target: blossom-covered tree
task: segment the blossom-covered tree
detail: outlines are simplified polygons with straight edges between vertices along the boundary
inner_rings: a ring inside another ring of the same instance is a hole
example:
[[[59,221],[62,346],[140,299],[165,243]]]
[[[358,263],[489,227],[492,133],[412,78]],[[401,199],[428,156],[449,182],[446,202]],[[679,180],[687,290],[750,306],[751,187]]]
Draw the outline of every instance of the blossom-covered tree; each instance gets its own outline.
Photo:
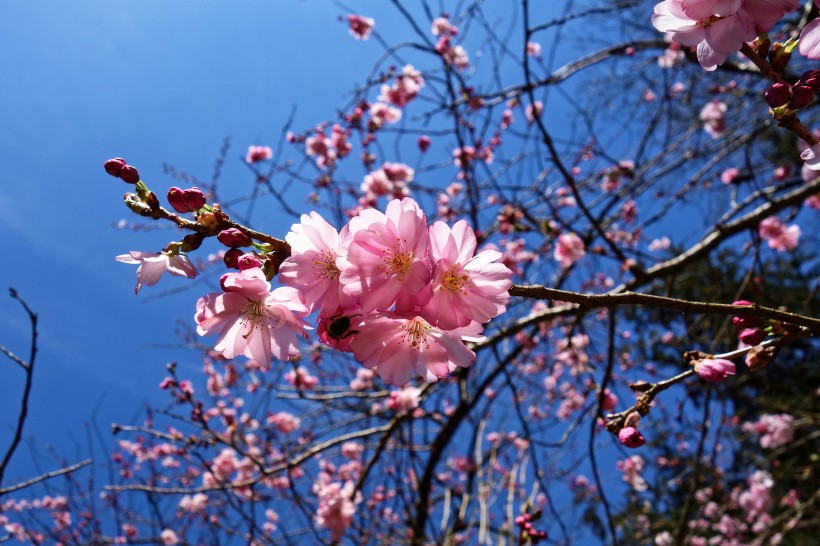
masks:
[[[123,157],[106,161],[104,171],[130,185],[124,204],[144,220],[178,227],[178,236],[157,252],[131,250],[116,260],[137,266],[137,292],[155,290],[164,272],[211,282],[179,316],[194,317],[181,336],[203,373],[187,378],[172,363],[158,380],[169,406],[150,410],[142,426],[117,425],[103,489],[82,487],[77,465],[64,467],[65,490],[25,496],[36,484],[6,484],[3,470],[20,440],[16,437],[0,467],[0,521],[8,537],[31,543],[282,544],[300,543],[481,544],[804,544],[817,533],[817,342],[817,211],[820,207],[816,97],[818,91],[816,3],[796,0],[665,0],[661,2],[567,2],[554,12],[538,1],[452,3],[445,14],[430,4],[393,1],[394,16],[404,22],[403,35],[382,35],[378,20],[359,13],[341,13],[339,39],[358,40],[364,56],[379,53],[345,104],[327,106],[327,117],[287,128],[279,145],[250,145],[242,156],[257,217],[241,214],[216,185],[181,188],[185,180],[144,180]],[[33,365],[4,350],[30,377]]]

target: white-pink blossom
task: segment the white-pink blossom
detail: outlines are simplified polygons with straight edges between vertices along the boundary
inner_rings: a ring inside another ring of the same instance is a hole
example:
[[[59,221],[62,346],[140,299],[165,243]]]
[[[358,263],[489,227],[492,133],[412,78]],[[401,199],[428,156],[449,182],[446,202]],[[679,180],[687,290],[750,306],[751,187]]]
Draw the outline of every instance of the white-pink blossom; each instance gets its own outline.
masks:
[[[349,31],[352,36],[358,40],[367,40],[370,36],[375,25],[374,19],[354,14],[348,14],[347,19],[349,27]]]
[[[195,316],[198,333],[203,336],[219,334],[214,350],[229,359],[242,355],[260,362],[269,362],[271,354],[282,361],[298,354],[298,336],[307,337],[305,330],[308,326],[303,319],[308,313],[302,294],[292,287],[280,287],[270,293],[270,285],[261,269],[252,268],[233,273],[227,273],[220,278],[224,293],[210,293],[199,299]]]
[[[138,294],[142,287],[155,285],[166,271],[173,275],[194,278],[198,275],[198,271],[188,257],[182,254],[172,254],[167,252],[155,253],[136,251],[131,251],[127,254],[117,256],[116,260],[123,263],[132,264],[139,264],[137,271],[137,283],[135,287],[135,294]]]
[[[554,259],[559,262],[562,268],[567,268],[582,258],[585,254],[585,246],[582,239],[576,233],[567,233],[558,236],[554,251]]]

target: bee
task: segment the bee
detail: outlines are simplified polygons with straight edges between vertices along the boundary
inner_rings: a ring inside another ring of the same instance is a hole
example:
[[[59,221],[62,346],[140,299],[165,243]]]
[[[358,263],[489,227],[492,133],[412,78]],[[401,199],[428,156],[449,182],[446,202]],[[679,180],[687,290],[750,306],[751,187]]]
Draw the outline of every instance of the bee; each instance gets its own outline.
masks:
[[[360,332],[357,330],[350,330],[351,324],[350,317],[342,314],[341,314],[330,317],[329,322],[326,328],[327,335],[331,338],[338,341],[358,333]]]

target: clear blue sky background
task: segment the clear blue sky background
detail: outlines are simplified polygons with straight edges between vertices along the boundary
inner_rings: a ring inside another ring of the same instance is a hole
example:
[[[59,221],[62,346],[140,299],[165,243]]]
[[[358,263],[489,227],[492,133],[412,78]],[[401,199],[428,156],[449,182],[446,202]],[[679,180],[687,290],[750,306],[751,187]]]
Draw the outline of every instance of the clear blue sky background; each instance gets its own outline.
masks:
[[[229,2],[207,0],[195,2],[58,1],[0,2],[0,128],[0,248],[4,260],[0,272],[0,343],[27,357],[29,327],[20,306],[6,295],[6,287],[14,286],[40,316],[40,345],[27,436],[34,436],[36,445],[55,444],[66,455],[84,454],[85,426],[96,407],[95,422],[105,430],[110,422],[133,422],[144,401],[166,402],[157,387],[169,358],[179,358],[182,369],[197,370],[195,354],[169,351],[166,346],[177,342],[172,330],[177,318],[191,322],[197,290],[166,299],[146,298],[165,288],[184,285],[186,280],[168,277],[134,298],[135,268],[114,262],[114,257],[131,249],[157,251],[175,236],[171,231],[144,233],[113,229],[118,219],[137,220],[120,202],[129,186],[104,174],[102,164],[107,157],[122,156],[138,167],[143,178],[161,194],[174,182],[162,173],[163,161],[208,181],[223,138],[230,134],[234,143],[224,170],[222,190],[244,193],[250,176],[240,160],[249,144],[275,144],[292,105],[298,104],[297,128],[334,117],[335,109],[380,53],[378,43],[355,41],[338,18],[345,11],[329,1],[265,0]],[[22,372],[4,357],[0,369],[0,445],[7,446],[22,384]],[[378,28],[389,36],[393,11],[385,2],[363,2],[349,7],[377,19]],[[25,449],[17,456],[17,468],[27,468]]]

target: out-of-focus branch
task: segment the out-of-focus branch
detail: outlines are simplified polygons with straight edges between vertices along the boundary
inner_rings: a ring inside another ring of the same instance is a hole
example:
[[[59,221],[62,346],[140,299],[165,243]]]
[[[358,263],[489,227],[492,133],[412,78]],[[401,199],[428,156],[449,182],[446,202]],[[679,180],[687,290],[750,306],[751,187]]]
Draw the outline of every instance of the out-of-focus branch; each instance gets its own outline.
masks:
[[[91,459],[87,459],[72,465],[54,471],[48,472],[5,488],[0,488],[0,496],[26,488],[30,486],[54,477],[70,473],[74,471],[89,465],[94,461]]]
[[[21,304],[28,316],[31,327],[31,338],[28,362],[23,362],[10,357],[24,368],[26,376],[17,421],[11,443],[6,452],[0,464],[0,484],[2,484],[3,478],[8,465],[22,438],[22,432],[28,412],[28,405],[32,384],[34,367],[37,351],[37,343],[38,333],[37,326],[38,318],[37,314],[32,311],[24,300],[20,297],[15,289],[9,288],[10,296]]]

